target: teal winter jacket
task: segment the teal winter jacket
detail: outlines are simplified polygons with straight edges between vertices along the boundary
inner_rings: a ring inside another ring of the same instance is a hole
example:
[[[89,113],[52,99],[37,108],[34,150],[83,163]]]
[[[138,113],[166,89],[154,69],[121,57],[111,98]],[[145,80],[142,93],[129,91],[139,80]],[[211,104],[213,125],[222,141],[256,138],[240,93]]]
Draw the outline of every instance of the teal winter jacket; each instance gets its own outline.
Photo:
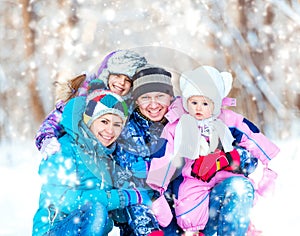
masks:
[[[65,216],[89,202],[99,202],[106,206],[108,211],[124,207],[122,193],[118,190],[113,188],[111,176],[111,169],[113,162],[111,155],[115,148],[114,144],[109,148],[104,147],[95,137],[88,128],[82,121],[82,116],[85,106],[85,97],[76,97],[68,102],[63,113],[63,118],[61,123],[67,133],[59,139],[61,146],[61,151],[51,156],[46,160],[42,160],[39,169],[39,174],[42,180],[42,184],[39,202],[39,207],[33,219],[33,235],[43,235],[48,230],[51,225],[56,223]]]

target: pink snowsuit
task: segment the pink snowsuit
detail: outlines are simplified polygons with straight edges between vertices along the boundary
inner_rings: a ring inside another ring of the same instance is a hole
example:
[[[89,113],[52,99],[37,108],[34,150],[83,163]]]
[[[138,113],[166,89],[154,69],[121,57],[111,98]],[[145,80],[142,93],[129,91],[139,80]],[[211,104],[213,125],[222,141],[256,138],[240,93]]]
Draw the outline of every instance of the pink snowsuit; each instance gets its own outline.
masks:
[[[208,183],[191,176],[191,167],[195,161],[184,157],[185,162],[182,170],[182,174],[184,179],[179,188],[178,198],[175,204],[175,210],[178,224],[182,229],[190,231],[200,230],[204,228],[208,220],[209,204],[209,195],[212,188],[221,181],[232,176],[245,176],[241,174],[236,174],[226,171],[219,171]],[[181,110],[182,104],[181,99],[177,99],[169,108],[169,112],[165,115],[170,122],[165,127],[161,136],[167,140],[166,152],[164,156],[160,158],[155,158],[152,160],[148,175],[147,182],[152,188],[161,192],[165,190],[172,179],[178,173],[178,169],[173,165],[170,159],[174,151],[174,138],[176,126],[182,114],[178,112],[172,112],[172,110]],[[244,122],[244,117],[230,110],[222,109],[219,118],[236,134],[232,134],[240,146],[246,148],[251,154],[259,159],[264,164],[276,156],[279,151],[278,147],[270,141],[261,133],[257,129],[254,133],[249,127],[249,124]]]

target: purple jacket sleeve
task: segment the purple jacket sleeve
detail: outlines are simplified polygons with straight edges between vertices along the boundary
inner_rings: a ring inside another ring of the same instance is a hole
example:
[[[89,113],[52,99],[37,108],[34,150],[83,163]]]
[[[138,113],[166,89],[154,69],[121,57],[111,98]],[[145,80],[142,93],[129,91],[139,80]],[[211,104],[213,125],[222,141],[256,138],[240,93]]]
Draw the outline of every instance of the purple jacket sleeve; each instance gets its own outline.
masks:
[[[46,118],[41,125],[35,137],[35,143],[39,151],[41,148],[44,140],[49,138],[56,137],[58,138],[62,136],[64,132],[63,128],[59,124],[62,118],[62,113],[66,104],[62,101],[59,101],[56,105],[56,107]]]

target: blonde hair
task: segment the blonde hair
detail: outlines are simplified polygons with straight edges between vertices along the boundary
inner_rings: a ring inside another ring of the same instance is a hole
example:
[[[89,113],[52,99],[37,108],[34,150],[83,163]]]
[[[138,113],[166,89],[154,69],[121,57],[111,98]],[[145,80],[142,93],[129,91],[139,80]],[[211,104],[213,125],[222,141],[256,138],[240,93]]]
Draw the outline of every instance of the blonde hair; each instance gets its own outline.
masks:
[[[86,79],[86,75],[84,74],[77,76],[74,78],[67,81],[63,82],[56,81],[54,84],[56,87],[56,100],[62,100],[65,102],[67,102],[78,95],[78,90]]]

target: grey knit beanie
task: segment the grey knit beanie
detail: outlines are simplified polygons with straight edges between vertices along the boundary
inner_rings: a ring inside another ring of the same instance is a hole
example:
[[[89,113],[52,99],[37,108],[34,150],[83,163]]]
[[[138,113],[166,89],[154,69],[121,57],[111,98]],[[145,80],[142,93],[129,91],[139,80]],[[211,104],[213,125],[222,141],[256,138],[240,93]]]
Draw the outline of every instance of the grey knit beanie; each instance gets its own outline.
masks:
[[[172,83],[171,78],[172,77],[171,73],[162,68],[148,64],[143,67],[138,69],[136,73],[133,77],[133,90],[132,92],[134,101],[135,100],[137,100],[139,96],[149,92],[161,92],[171,95],[169,96],[174,96]]]

